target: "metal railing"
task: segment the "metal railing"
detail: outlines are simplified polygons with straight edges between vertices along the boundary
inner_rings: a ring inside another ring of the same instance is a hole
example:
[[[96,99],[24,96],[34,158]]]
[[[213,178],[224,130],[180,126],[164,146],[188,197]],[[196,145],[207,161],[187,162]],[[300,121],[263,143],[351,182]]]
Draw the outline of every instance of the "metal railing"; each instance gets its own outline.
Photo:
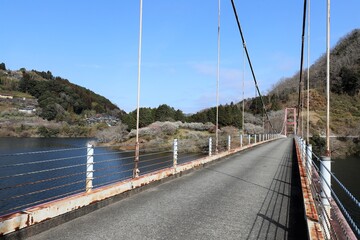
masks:
[[[296,136],[295,141],[299,148],[303,166],[306,171],[311,191],[319,217],[319,222],[323,228],[326,239],[349,239],[360,238],[359,222],[360,216],[360,203],[342,183],[338,179],[331,170],[331,160],[325,157],[320,158],[313,152],[311,144],[307,144],[302,138]]]
[[[89,143],[86,147],[29,152],[6,154],[0,154],[0,216],[8,215],[17,212],[24,211],[28,208],[79,193],[90,192],[94,189],[129,179],[133,177],[135,151],[133,146],[126,146],[122,145],[109,147],[95,146]],[[214,141],[211,138],[197,141],[200,146],[200,152],[187,152],[187,146],[183,141],[175,139],[173,146],[150,148],[140,147],[139,176],[160,170],[173,167],[203,157],[214,155],[215,151]],[[219,153],[259,142],[272,139],[276,135],[265,134],[261,135],[243,135],[219,136]],[[117,150],[121,148],[131,150]]]

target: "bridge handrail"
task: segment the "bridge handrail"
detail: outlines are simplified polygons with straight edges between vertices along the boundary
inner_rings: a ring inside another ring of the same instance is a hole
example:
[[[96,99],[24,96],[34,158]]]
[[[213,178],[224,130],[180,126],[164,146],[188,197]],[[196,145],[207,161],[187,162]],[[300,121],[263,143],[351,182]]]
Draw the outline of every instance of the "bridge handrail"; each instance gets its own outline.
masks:
[[[311,177],[310,180],[313,183],[311,184],[312,192],[315,188],[315,195],[325,197],[330,203],[333,196],[336,203],[340,208],[343,215],[346,221],[358,237],[360,236],[360,232],[359,228],[351,215],[347,209],[341,201],[336,193],[331,186],[331,179],[334,179],[340,188],[351,201],[355,204],[358,209],[360,209],[360,205],[358,200],[356,198],[341,182],[329,169],[323,162],[312,150],[309,146],[305,144],[304,140],[297,136],[295,138],[297,144],[300,148],[303,154],[305,168],[307,172]],[[328,219],[322,222],[322,226],[327,225],[328,232],[334,233],[333,229],[328,226],[331,225],[331,218],[326,210],[324,205],[322,201],[317,201],[317,207],[321,208],[321,213]],[[312,172],[311,168],[314,168],[320,179],[313,179]],[[313,155],[317,161],[320,165],[326,172],[322,172],[320,168],[314,162]],[[330,197],[326,192],[325,187],[327,187],[330,191]],[[329,174],[330,179],[326,179],[325,174]],[[319,181],[326,185],[319,184],[318,180]],[[348,234],[345,231],[344,234]]]
[[[112,148],[111,152],[104,150],[105,146],[94,146],[92,142],[85,147],[79,147],[27,152],[0,154],[0,216],[6,215],[25,210],[29,207],[75,194],[86,192],[90,190],[132,178],[135,152],[135,146],[119,144]],[[214,146],[208,146],[215,143],[206,138],[200,139],[201,151],[192,153],[176,153],[176,163],[173,146],[164,144],[148,148],[140,147],[140,175],[171,167],[176,167],[177,161],[180,164],[212,154],[216,154]],[[248,135],[242,135],[236,134],[231,136],[220,136],[219,143],[219,152],[232,149],[254,143],[268,140],[275,138],[276,134]],[[178,144],[180,150],[188,147],[180,140]]]
[[[320,158],[314,153],[313,154],[313,155],[319,162],[324,168],[331,176],[350,198],[360,209],[360,203],[356,198],[341,182],[334,174],[334,173],[329,170],[322,162]]]

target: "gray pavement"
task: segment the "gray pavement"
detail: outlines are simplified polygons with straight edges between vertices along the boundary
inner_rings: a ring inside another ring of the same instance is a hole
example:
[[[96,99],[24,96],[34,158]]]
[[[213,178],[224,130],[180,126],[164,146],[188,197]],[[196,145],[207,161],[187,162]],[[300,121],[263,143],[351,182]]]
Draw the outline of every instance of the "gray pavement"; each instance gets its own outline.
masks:
[[[298,184],[294,179],[292,139],[281,139],[232,156],[220,162],[157,186],[71,221],[32,237],[28,240],[55,239],[88,239],[221,239],[307,239],[304,225],[300,191]]]

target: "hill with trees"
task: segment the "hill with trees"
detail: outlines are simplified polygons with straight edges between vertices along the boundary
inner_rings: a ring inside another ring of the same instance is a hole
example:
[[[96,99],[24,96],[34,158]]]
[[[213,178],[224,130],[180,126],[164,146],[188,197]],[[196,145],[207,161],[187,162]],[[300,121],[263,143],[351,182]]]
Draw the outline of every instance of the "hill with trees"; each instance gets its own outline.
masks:
[[[360,154],[360,144],[358,136],[360,135],[360,29],[355,29],[338,41],[338,43],[331,49],[330,58],[330,87],[331,91],[330,96],[330,125],[331,135],[340,136],[336,139],[332,140],[334,154],[344,155],[345,154]],[[314,134],[317,140],[319,135],[324,135],[325,131],[326,117],[325,119],[326,95],[325,91],[326,85],[326,56],[322,55],[310,68],[310,110],[310,133]],[[297,106],[299,83],[299,72],[292,77],[283,79],[278,82],[268,94],[267,98],[274,100],[274,103],[281,108]],[[307,68],[302,76],[305,76],[304,82],[307,82],[306,74]],[[306,110],[306,104],[304,104],[304,115]]]
[[[118,118],[125,113],[109,100],[102,96],[90,90],[72,83],[67,80],[60,77],[54,77],[50,71],[41,71],[33,70],[29,71],[23,68],[19,70],[14,71],[7,69],[5,63],[0,63],[0,106],[1,112],[0,119],[1,123],[0,128],[0,135],[5,136],[24,136],[48,135],[69,135],[66,131],[61,133],[63,127],[67,128],[76,127],[79,129],[86,125],[86,118],[99,115],[108,117]],[[70,136],[84,136],[93,135],[89,127],[86,131],[70,131]],[[45,127],[49,131],[43,131]]]

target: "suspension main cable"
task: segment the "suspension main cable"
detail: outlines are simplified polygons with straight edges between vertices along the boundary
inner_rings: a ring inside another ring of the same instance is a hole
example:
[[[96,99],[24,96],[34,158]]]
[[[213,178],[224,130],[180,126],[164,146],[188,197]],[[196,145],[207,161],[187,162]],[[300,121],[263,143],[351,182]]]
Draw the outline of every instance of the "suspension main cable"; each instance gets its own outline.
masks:
[[[298,124],[300,116],[299,114],[300,112],[300,108],[302,108],[302,100],[301,102],[302,95],[301,97],[302,89],[302,79],[303,67],[304,49],[304,40],[306,21],[306,14],[307,4],[307,0],[304,0],[303,14],[302,31],[302,36],[301,51],[300,70],[299,89],[298,98],[298,102],[297,115],[298,117],[296,121],[297,128],[299,129],[299,124]]]
[[[258,85],[254,71],[252,65],[249,55],[246,45],[242,30],[240,24],[236,8],[234,2],[234,0],[231,0],[232,5],[234,13],[237,23],[238,27],[241,37],[243,45],[248,61],[253,78],[257,92],[258,92],[260,99],[262,103],[263,108],[263,112],[264,112],[271,127],[272,131],[274,131],[274,129],[269,117],[266,111],[265,105],[260,91]]]

